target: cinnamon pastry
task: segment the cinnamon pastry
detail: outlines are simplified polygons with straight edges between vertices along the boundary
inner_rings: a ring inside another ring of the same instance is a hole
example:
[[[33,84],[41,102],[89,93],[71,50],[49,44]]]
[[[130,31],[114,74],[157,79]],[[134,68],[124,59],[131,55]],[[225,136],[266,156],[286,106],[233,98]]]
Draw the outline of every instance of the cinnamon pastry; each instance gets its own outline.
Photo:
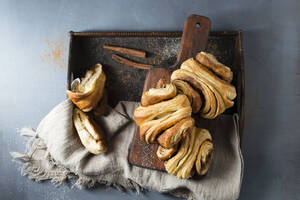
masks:
[[[195,164],[196,170],[199,175],[203,175],[206,174],[211,163],[213,155],[213,147],[211,135],[209,134],[208,130],[204,129],[196,128],[196,130],[198,133],[201,144],[200,148],[198,152],[197,158]]]
[[[199,91],[201,91],[202,94],[204,98],[204,103],[200,111],[201,115],[206,118],[214,118],[220,114],[225,111],[225,109],[232,107],[234,104],[234,102],[226,97],[225,94],[226,91],[221,91],[214,87],[215,86],[205,79],[196,75],[197,74],[192,72],[184,69],[178,69],[173,72],[171,76],[171,81],[178,80],[183,80],[189,83],[190,84]]]
[[[159,80],[156,85],[156,88],[161,88],[165,87],[165,86],[168,82],[163,78],[159,79]]]
[[[215,88],[227,98],[230,100],[233,100],[236,96],[236,91],[234,86],[225,81],[221,79],[215,75],[204,66],[192,58],[190,58],[182,63],[181,68],[191,72],[198,76],[199,78],[207,81]]]
[[[197,60],[215,73],[223,79],[229,82],[229,83],[231,82],[233,78],[233,74],[230,68],[219,62],[214,55],[205,52],[201,52],[196,55],[196,60]]]
[[[105,141],[104,136],[102,129],[98,126],[96,122],[89,117],[88,115],[77,108],[74,108],[73,115],[73,119],[74,125],[76,129],[80,139],[84,147],[91,153],[95,154],[99,154],[105,152],[107,149],[105,145]]]
[[[164,130],[172,126],[178,122],[182,119],[191,116],[192,108],[190,106],[186,107],[180,108],[174,112],[169,113],[165,113],[165,115],[153,120],[145,122],[140,125],[140,139],[145,141],[148,143],[154,143],[156,138],[160,132],[161,133]]]
[[[161,146],[158,147],[157,152],[157,156],[159,160],[164,161],[168,159],[177,151],[178,145],[175,145],[174,147],[167,149]]]
[[[177,154],[173,157],[172,158],[165,162],[165,168],[168,173],[175,175],[179,178],[187,178],[191,177],[191,172],[195,162],[198,152],[199,148],[201,144],[199,138],[199,134],[195,131],[195,127],[190,135],[188,135],[184,138],[182,143]]]
[[[176,96],[176,87],[172,84],[167,84],[163,85],[159,85],[163,87],[159,88],[152,88],[142,94],[141,103],[142,106],[147,106],[152,105],[171,98],[175,96]]]
[[[198,92],[191,87],[188,83],[182,80],[175,80],[171,82],[177,87],[178,93],[182,93],[186,95],[188,98],[191,104],[193,111],[193,113],[197,113],[200,109],[202,105],[202,101],[200,96]]]
[[[165,131],[159,136],[157,140],[160,145],[165,148],[168,149],[173,147],[179,143],[181,139],[191,132],[194,126],[194,120],[192,117],[188,117],[183,119],[170,128]]]
[[[184,162],[190,153],[191,153],[192,149],[191,147],[193,146],[195,140],[195,136],[194,131],[193,132],[185,137],[182,142],[180,146],[178,151],[175,156],[174,156],[164,163],[165,168],[168,173],[176,176],[177,172],[184,163]]]
[[[178,95],[172,99],[165,101],[152,105],[146,107],[142,106],[137,107],[134,112],[134,118],[135,122],[139,125],[143,124],[143,123],[151,120],[160,118],[165,115],[178,110],[182,108],[189,107],[190,107],[190,104],[188,99],[185,95],[179,94],[181,95]]]
[[[102,69],[102,65],[100,64],[96,64],[92,69],[87,71],[85,75],[86,76],[82,78],[80,83],[75,85],[75,89],[71,91],[69,90],[66,91],[67,95],[78,108],[85,112],[89,112],[90,111],[97,106],[98,102],[102,98],[106,77]]]
[[[205,156],[206,152],[210,152],[210,155],[212,155],[212,149],[208,146],[212,146],[210,133],[205,129],[194,128],[191,134],[187,135],[183,140],[176,155],[174,156],[164,163],[166,171],[171,174],[175,175],[179,178],[187,178],[191,177],[192,170],[199,156],[201,161],[200,164],[205,163],[205,167],[202,168],[202,172],[200,168],[201,176],[207,172],[212,157]],[[202,152],[201,150],[202,147]]]

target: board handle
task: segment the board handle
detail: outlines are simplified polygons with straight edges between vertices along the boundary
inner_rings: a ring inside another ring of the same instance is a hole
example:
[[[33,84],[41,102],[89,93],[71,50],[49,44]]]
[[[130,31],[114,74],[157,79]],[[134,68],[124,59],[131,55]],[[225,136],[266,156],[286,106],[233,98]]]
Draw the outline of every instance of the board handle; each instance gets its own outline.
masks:
[[[211,25],[210,19],[206,17],[198,15],[193,14],[188,17],[185,22],[179,51],[177,59],[177,66],[179,65],[186,60],[192,57],[195,57],[198,52],[203,51],[205,50]]]

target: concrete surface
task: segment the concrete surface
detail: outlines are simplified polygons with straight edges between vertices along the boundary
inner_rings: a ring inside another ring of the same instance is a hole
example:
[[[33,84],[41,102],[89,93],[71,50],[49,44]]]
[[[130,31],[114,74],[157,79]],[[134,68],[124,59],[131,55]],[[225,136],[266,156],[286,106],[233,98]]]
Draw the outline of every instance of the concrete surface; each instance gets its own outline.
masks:
[[[245,173],[240,198],[244,200],[261,199],[300,199],[300,122],[299,118],[300,108],[300,22],[300,2],[296,0],[286,1],[275,0],[241,1],[237,0],[219,1],[179,1],[156,0],[150,1],[123,0],[107,1],[57,1],[28,1],[0,0],[0,92],[0,199],[28,199],[32,200],[43,199],[49,200],[58,199],[175,199],[171,196],[148,192],[143,195],[137,195],[133,192],[121,193],[111,188],[101,187],[90,191],[86,190],[71,189],[67,185],[57,188],[47,182],[39,184],[19,175],[18,166],[11,162],[9,151],[23,151],[25,146],[24,138],[20,137],[16,130],[24,126],[30,125],[36,127],[40,119],[48,113],[54,106],[65,98],[66,79],[67,75],[68,31],[105,30],[145,31],[150,30],[182,30],[185,17],[193,13],[207,16],[212,20],[212,30],[231,30],[242,29],[244,34],[245,69],[246,77],[246,119],[243,142],[243,153],[245,161]],[[60,59],[54,63],[47,60],[47,56],[52,50],[53,45],[60,49]]]

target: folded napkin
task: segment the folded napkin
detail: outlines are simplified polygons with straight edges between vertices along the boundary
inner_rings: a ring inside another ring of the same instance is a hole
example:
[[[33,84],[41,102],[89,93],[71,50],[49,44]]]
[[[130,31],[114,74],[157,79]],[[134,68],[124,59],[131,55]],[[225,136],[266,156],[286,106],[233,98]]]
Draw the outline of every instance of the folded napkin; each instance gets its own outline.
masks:
[[[128,155],[131,142],[134,134],[135,124],[132,118],[134,110],[139,103],[133,102],[120,102],[114,109],[109,108],[107,114],[96,119],[103,128],[107,136],[108,142],[108,150],[105,154],[95,155],[89,153],[82,145],[76,131],[73,126],[72,117],[73,103],[69,100],[65,100],[54,108],[40,123],[35,131],[29,128],[24,128],[19,132],[24,136],[31,136],[28,145],[27,153],[23,154],[15,152],[10,152],[13,157],[22,163],[21,173],[36,181],[49,180],[57,186],[70,179],[76,179],[75,185],[81,188],[92,187],[97,183],[113,186],[120,190],[124,189],[134,189],[139,191],[143,188],[164,193],[169,193],[179,197],[190,199],[237,199],[239,195],[243,171],[243,161],[240,148],[240,144],[238,130],[238,116],[224,115],[219,116],[213,126],[209,122],[203,123],[208,127],[201,127],[201,121],[199,127],[208,129],[212,135],[215,150],[213,160],[207,175],[203,177],[195,179],[179,179],[164,172],[133,166],[128,162]]]

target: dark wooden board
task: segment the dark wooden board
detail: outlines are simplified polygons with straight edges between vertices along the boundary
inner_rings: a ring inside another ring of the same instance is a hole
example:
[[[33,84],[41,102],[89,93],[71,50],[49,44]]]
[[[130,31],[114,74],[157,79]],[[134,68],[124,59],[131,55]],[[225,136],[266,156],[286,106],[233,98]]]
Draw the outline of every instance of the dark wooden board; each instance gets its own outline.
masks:
[[[136,128],[135,132],[131,146],[129,157],[129,161],[133,164],[149,168],[160,170],[164,170],[164,164],[157,158],[156,153],[157,152],[158,144],[148,144],[145,142],[140,140],[139,133],[139,128],[137,125]],[[146,91],[151,88],[156,87],[156,84],[160,78],[161,78],[165,79],[168,83],[170,80],[170,74],[169,70],[162,68],[155,68],[150,71],[149,72],[146,78],[143,91]]]
[[[192,57],[195,57],[197,53],[206,49],[208,37],[210,30],[210,26],[211,22],[207,17],[196,15],[190,15],[185,21],[184,26],[180,47],[177,57],[177,61],[174,65],[170,67],[173,70],[179,68],[182,63],[186,60]],[[129,155],[129,161],[133,164],[153,169],[164,170],[163,162],[159,161],[156,155],[158,144],[147,144],[139,140],[139,128],[136,128],[133,141],[132,141],[130,154]],[[162,68],[151,68],[145,80],[144,91],[146,91],[151,88],[155,87],[158,80],[162,78],[169,81],[170,77],[169,71]]]

